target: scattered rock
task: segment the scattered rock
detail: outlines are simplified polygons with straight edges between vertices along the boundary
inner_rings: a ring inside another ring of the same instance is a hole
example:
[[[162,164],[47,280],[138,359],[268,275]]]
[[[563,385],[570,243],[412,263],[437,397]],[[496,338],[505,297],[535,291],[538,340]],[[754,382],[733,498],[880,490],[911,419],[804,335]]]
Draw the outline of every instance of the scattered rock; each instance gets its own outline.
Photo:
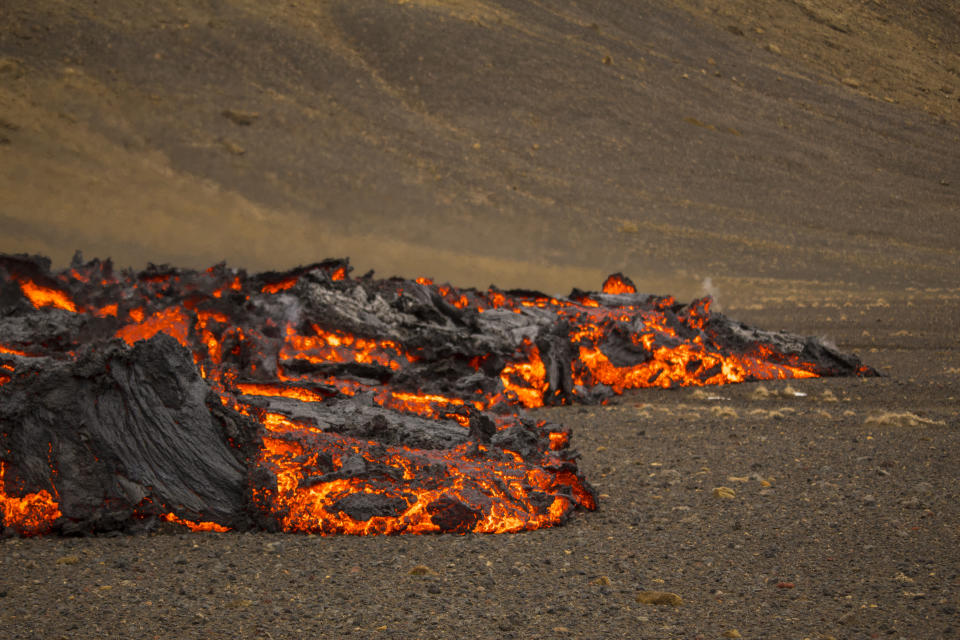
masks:
[[[664,484],[672,486],[681,482],[682,478],[682,474],[676,469],[668,469],[661,471],[658,475]]]
[[[247,608],[253,605],[253,601],[249,599],[237,598],[228,601],[224,604],[227,608],[236,609],[242,609]]]
[[[410,569],[408,572],[409,575],[423,576],[428,575],[438,575],[435,571],[425,565],[417,565]]]
[[[918,509],[923,506],[921,500],[916,496],[912,496],[908,498],[904,498],[899,501],[900,506],[907,508]]]
[[[220,113],[224,117],[238,125],[245,126],[252,125],[261,115],[257,112],[229,109],[225,109]]]
[[[766,49],[770,52],[778,55],[782,54],[782,51],[778,45],[771,43],[766,44]]]
[[[776,587],[780,589],[792,589],[796,586],[793,582],[785,581],[781,581],[776,584]]]
[[[860,81],[854,78],[850,77],[845,77],[841,79],[842,84],[852,88],[859,88],[861,85]]]
[[[764,385],[760,384],[753,389],[750,394],[751,399],[756,400],[760,400],[768,398],[771,394],[770,390]]]
[[[721,418],[737,418],[738,414],[736,410],[732,407],[728,406],[720,406],[716,407],[712,407],[711,410],[714,415]]]
[[[715,487],[712,491],[713,496],[717,498],[726,499],[733,499],[736,495],[734,490],[728,487],[722,486],[718,486],[720,487]]]
[[[719,395],[714,391],[709,391],[702,389],[696,389],[691,393],[691,397],[698,400],[715,401],[719,400],[728,399],[726,397]]]
[[[75,555],[66,555],[57,559],[56,562],[57,565],[72,565],[77,564],[80,560],[79,556]]]
[[[874,414],[869,416],[864,420],[864,424],[880,426],[907,427],[917,427],[923,425],[927,426],[938,425],[944,425],[944,422],[930,419],[922,417],[910,412],[884,412]]]
[[[677,607],[683,605],[683,598],[677,594],[671,592],[653,591],[641,591],[636,594],[636,601],[641,604],[660,605],[672,606]]]
[[[0,57],[0,77],[7,79],[20,79],[25,73],[24,65],[17,59],[6,57]]]
[[[742,638],[741,633],[736,629],[731,629],[723,632],[722,636],[726,638]]]
[[[921,495],[930,495],[934,493],[934,489],[932,484],[928,482],[923,481],[917,483],[913,485],[912,489],[914,493]]]
[[[608,576],[602,575],[590,581],[589,585],[600,586],[611,586],[611,581]]]
[[[608,65],[608,66],[613,64],[613,60],[611,56],[607,55],[603,57],[602,62],[604,65]]]
[[[238,144],[232,141],[224,139],[221,139],[219,142],[224,148],[226,150],[230,153],[237,156],[245,154],[245,149]]]

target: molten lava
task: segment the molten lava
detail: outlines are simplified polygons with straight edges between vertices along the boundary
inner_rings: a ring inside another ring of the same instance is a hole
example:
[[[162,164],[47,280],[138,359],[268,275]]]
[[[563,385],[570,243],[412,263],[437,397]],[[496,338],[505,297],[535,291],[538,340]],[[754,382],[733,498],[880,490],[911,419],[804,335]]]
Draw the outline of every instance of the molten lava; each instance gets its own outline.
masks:
[[[42,260],[0,255],[0,286],[12,281],[23,296],[0,311],[0,523],[24,534],[126,527],[123,516],[141,524],[160,520],[196,530],[220,531],[258,527],[325,534],[509,532],[561,524],[576,508],[595,509],[596,496],[577,468],[569,430],[529,418],[523,409],[578,402],[601,402],[628,389],[729,383],[753,380],[873,373],[855,359],[814,340],[747,328],[710,311],[709,298],[681,306],[673,298],[644,295],[622,273],[609,276],[600,293],[575,291],[565,298],[529,291],[459,289],[428,280],[351,278],[348,262],[333,259],[287,272],[251,275],[219,265],[199,272],[152,266],[142,273],[114,273],[109,261],[75,262],[69,270],[51,275]],[[190,467],[194,460],[217,460],[224,486],[178,477],[173,470]],[[64,382],[76,385],[78,410],[57,414]],[[17,448],[57,430],[43,452]],[[109,499],[76,493],[94,485],[111,494]],[[43,431],[24,415],[51,416]],[[94,437],[77,438],[78,430],[93,429]],[[21,410],[14,403],[50,403]],[[99,438],[109,451],[93,450]]]
[[[0,460],[0,513],[3,517],[0,523],[13,528],[24,535],[34,535],[44,533],[50,530],[53,524],[61,515],[56,495],[44,489],[18,497],[7,493],[6,480],[6,464]]]

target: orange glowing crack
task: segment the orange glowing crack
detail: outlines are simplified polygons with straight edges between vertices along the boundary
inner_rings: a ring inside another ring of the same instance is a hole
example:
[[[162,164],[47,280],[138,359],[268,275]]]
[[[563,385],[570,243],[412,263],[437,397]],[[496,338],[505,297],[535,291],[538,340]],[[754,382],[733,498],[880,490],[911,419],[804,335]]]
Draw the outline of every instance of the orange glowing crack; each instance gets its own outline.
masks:
[[[161,517],[168,522],[185,526],[195,532],[227,532],[231,530],[230,528],[213,522],[202,521],[196,522],[180,518],[172,513],[166,513]]]
[[[18,281],[24,294],[36,308],[53,307],[76,313],[78,309],[67,293],[39,285],[28,279],[25,278]]]
[[[448,397],[440,395],[405,392],[390,392],[375,396],[375,401],[382,405],[395,410],[405,411],[426,417],[438,419],[447,418],[455,420],[464,426],[469,427],[469,417],[445,412],[448,406],[465,406],[465,401],[461,399]]]
[[[280,433],[286,433],[298,431],[308,431],[314,433],[323,433],[322,430],[312,425],[299,422],[281,414],[270,412],[265,412],[263,416],[262,423],[269,431]]]
[[[243,395],[266,396],[283,397],[297,399],[306,402],[320,402],[324,399],[323,395],[314,391],[301,387],[285,386],[262,383],[239,383],[235,386]]]
[[[3,345],[0,345],[0,353],[4,354],[15,355],[25,357],[32,357],[31,355],[21,350],[15,349],[11,347],[7,347]]]
[[[265,285],[261,288],[261,292],[271,294],[290,289],[297,284],[299,277],[295,276],[296,277],[291,277],[275,283]]]

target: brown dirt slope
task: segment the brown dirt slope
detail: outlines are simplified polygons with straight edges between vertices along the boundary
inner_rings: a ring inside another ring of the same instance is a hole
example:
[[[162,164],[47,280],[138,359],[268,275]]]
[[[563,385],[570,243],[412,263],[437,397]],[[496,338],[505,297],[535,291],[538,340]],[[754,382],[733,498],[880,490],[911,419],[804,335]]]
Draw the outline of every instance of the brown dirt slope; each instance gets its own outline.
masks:
[[[4,251],[43,251],[65,262],[76,248],[138,266],[149,260],[204,266],[222,259],[250,268],[279,267],[325,255],[350,255],[365,269],[420,271],[466,284],[519,284],[564,289],[572,284],[592,287],[603,271],[618,269],[644,274],[655,288],[687,287],[705,277],[768,275],[852,281],[861,275],[905,285],[918,273],[941,284],[953,280],[957,249],[959,75],[957,16],[945,3],[687,2],[685,11],[660,2],[559,3],[438,1],[285,3],[144,1],[100,3],[6,2],[0,14],[0,116],[4,121],[0,177]]]

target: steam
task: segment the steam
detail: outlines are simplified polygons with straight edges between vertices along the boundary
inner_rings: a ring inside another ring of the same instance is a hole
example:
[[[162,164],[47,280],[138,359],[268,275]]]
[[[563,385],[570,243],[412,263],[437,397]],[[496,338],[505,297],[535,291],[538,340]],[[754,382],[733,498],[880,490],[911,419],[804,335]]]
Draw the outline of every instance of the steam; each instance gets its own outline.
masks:
[[[701,284],[701,290],[704,295],[710,296],[713,300],[713,309],[718,312],[722,311],[722,306],[720,302],[720,293],[719,288],[715,286],[710,277],[706,277]]]
[[[840,349],[832,338],[824,335],[820,335],[819,338],[820,342],[829,349],[836,352],[840,352]]]

